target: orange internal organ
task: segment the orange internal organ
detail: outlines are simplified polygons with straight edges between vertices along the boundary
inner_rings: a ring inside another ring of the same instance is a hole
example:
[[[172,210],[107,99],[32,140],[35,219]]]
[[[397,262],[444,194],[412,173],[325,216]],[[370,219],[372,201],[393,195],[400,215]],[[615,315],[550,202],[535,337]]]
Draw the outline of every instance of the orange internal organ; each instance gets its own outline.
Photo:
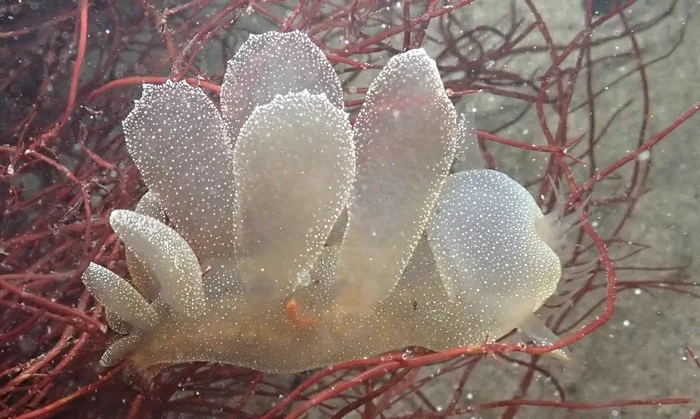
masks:
[[[308,329],[316,326],[319,322],[318,320],[304,313],[300,308],[298,303],[294,297],[290,298],[285,307],[285,312],[287,318],[294,327],[299,328],[303,328]]]

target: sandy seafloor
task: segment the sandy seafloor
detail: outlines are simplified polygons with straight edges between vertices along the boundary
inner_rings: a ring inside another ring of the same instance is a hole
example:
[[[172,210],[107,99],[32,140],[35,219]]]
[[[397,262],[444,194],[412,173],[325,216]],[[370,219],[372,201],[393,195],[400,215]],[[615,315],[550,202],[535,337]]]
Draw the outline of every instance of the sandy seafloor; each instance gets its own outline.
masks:
[[[686,346],[700,353],[700,301],[688,296],[666,291],[644,292],[620,292],[615,315],[606,325],[571,348],[576,361],[564,372],[560,361],[549,359],[542,363],[562,381],[569,401],[593,402],[620,399],[638,399],[668,397],[690,397],[694,400],[687,406],[650,406],[582,411],[541,408],[520,408],[518,418],[688,418],[700,408],[700,371],[686,351]],[[667,137],[652,151],[653,167],[647,185],[649,191],[643,196],[621,236],[633,241],[649,244],[653,247],[636,258],[619,264],[656,267],[690,264],[686,274],[690,281],[700,282],[700,124],[700,115],[696,115]],[[678,40],[681,26],[685,25],[685,39],[671,56],[647,68],[651,102],[650,134],[655,134],[700,100],[700,2],[680,1],[676,13],[655,29],[637,35],[646,59],[660,55]],[[635,75],[610,88],[610,94],[596,102],[599,128],[615,108],[630,98],[635,101],[613,126],[598,148],[599,167],[603,167],[635,148],[641,117],[640,78]],[[519,367],[485,362],[468,384],[472,402],[508,399],[516,390],[523,370]],[[567,43],[581,28],[584,13],[579,1],[537,0],[537,4],[556,42]],[[495,155],[500,168],[520,180],[531,179],[533,174],[541,173],[542,163],[533,154],[508,151]],[[500,109],[500,103],[482,95],[474,103],[478,128],[488,130],[506,120],[509,109]],[[533,133],[540,133],[534,113],[530,112],[522,122],[500,134],[504,137],[542,143]],[[601,88],[612,78],[635,65],[629,58],[608,61],[596,70],[595,85]],[[429,393],[433,401],[447,403],[459,376],[439,382]],[[531,387],[525,398],[555,399],[555,388],[545,379],[540,378]],[[664,8],[668,1],[640,1],[629,16],[634,21]],[[602,233],[621,214],[620,210],[593,211],[592,218]],[[569,138],[584,132],[587,126],[587,114],[579,112],[570,118]],[[630,49],[629,38],[597,49],[594,57]],[[476,2],[474,16],[485,16],[504,9],[494,2]],[[654,272],[619,272],[619,279],[659,279],[661,275]],[[531,57],[531,62],[513,62],[513,66],[535,67],[548,57]],[[464,415],[469,418],[501,417],[503,410]],[[607,32],[620,28],[618,19],[601,30]]]

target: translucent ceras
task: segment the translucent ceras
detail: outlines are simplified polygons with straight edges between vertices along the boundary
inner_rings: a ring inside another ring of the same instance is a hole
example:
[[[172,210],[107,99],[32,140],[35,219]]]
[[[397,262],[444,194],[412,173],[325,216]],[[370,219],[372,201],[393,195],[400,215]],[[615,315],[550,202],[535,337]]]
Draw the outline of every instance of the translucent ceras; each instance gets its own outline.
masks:
[[[563,271],[555,250],[560,244],[563,216],[544,216],[527,191],[504,174],[488,170],[463,170],[475,152],[472,127],[457,115],[441,81],[435,62],[420,48],[394,56],[372,82],[354,127],[344,111],[340,80],[320,49],[300,32],[252,35],[229,63],[221,91],[220,109],[198,88],[181,81],[143,87],[143,96],[123,123],[128,149],[149,189],[134,211],[114,210],[109,222],[126,247],[130,282],[93,263],[82,277],[87,289],[105,306],[108,323],[119,335],[100,360],[104,366],[126,359],[137,378],[158,365],[196,361],[228,363],[268,372],[298,372],[415,345],[438,351],[498,337],[517,327],[547,339],[551,334],[532,314],[554,291]]]

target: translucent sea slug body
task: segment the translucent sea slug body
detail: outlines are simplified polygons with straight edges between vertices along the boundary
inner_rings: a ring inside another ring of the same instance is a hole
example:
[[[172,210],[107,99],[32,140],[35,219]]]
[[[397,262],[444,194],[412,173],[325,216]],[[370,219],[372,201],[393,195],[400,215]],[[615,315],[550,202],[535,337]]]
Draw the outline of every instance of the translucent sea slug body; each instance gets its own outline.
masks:
[[[221,91],[221,113],[200,89],[179,81],[144,88],[143,96],[123,124],[130,152],[149,189],[134,211],[114,210],[109,222],[125,244],[131,283],[93,263],[82,277],[90,292],[106,306],[108,324],[121,335],[108,349],[100,362],[107,366],[126,358],[138,374],[160,364],[200,361],[229,363],[268,372],[296,372],[415,345],[437,350],[478,343],[523,326],[548,339],[546,328],[532,314],[554,291],[563,272],[558,257],[542,236],[556,237],[556,220],[547,219],[526,190],[502,173],[481,169],[449,173],[451,166],[466,170],[464,153],[473,142],[459,136],[469,132],[446,95],[434,62],[420,49],[394,56],[369,88],[365,103],[353,128],[343,110],[341,84],[321,51],[302,33],[252,35],[230,62]]]

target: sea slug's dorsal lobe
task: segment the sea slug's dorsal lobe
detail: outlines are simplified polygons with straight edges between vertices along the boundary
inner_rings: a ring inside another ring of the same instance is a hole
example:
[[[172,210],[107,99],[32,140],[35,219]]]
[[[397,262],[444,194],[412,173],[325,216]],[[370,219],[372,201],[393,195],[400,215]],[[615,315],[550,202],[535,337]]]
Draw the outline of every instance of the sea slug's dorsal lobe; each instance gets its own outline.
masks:
[[[427,56],[423,49],[409,51],[392,58],[369,87],[365,102],[357,118],[355,140],[358,155],[357,170],[346,233],[338,256],[339,304],[347,306],[369,306],[387,298],[402,274],[426,224],[440,188],[448,172],[453,159],[457,129],[457,117],[454,107],[447,96],[435,62]]]
[[[224,123],[216,107],[201,89],[188,85],[185,81],[177,82],[168,81],[163,85],[144,85],[143,94],[132,111],[123,123],[128,149],[150,191],[187,241],[201,258],[214,254],[229,254],[233,244],[233,172],[232,153]]]
[[[109,270],[99,265],[91,263],[83,276],[83,281],[88,291],[104,305],[110,308],[111,312],[122,322],[126,324],[125,333],[131,326],[144,330],[149,330],[157,324],[157,314],[151,306],[128,282]]]
[[[303,33],[296,31],[287,33],[269,32],[259,35],[251,35],[227,64],[227,68],[221,90],[221,110],[228,127],[230,137],[235,140],[241,128],[257,106],[270,103],[276,95],[301,92],[305,90],[312,94],[324,94],[332,105],[339,109],[343,109],[343,97],[340,80],[321,50]]]
[[[127,248],[125,254],[127,265],[131,278],[131,282],[136,289],[142,295],[151,302],[157,298],[159,290],[157,287],[157,283],[151,280],[156,274],[151,269],[135,256],[135,254]],[[160,203],[154,192],[148,191],[139,201],[134,211],[138,213],[152,218],[164,223],[166,222],[166,216]]]
[[[148,301],[153,301],[157,299],[159,291],[157,282],[150,279],[155,277],[155,272],[137,258],[135,254],[127,248],[125,252],[126,261],[134,291]],[[149,191],[140,200],[135,208],[135,212],[155,219],[161,222],[165,223],[166,217],[161,205],[154,193]],[[130,332],[132,328],[131,324],[123,319],[118,312],[109,308],[112,304],[109,303],[105,304],[105,315],[107,323],[111,329],[120,334],[126,334]],[[92,295],[97,295],[96,293],[91,291]],[[91,271],[91,266],[86,273]]]
[[[562,272],[560,261],[556,254],[536,232],[535,221],[543,215],[533,198],[526,189],[503,173],[492,170],[470,170],[451,175],[443,188],[428,229],[428,234],[442,280],[450,299],[459,301],[482,313],[485,321],[490,321],[508,330],[516,327],[554,293]]]
[[[206,313],[205,297],[202,288],[199,264],[194,253],[185,240],[174,230],[154,218],[127,210],[114,210],[110,216],[110,224],[123,241],[133,258],[151,275],[148,279],[157,284],[158,295],[151,304],[128,282],[107,269],[92,263],[81,277],[86,287],[95,298],[104,304],[108,313],[108,323],[119,333],[123,335],[112,342],[99,362],[104,366],[114,365],[142,345],[145,336],[159,329],[164,317],[179,321],[198,318]]]
[[[132,211],[120,210],[114,210],[110,216],[110,224],[129,250],[138,259],[144,263],[153,274],[151,280],[158,282],[159,294],[158,299],[169,307],[175,313],[190,317],[196,317],[203,313],[205,308],[205,299],[202,287],[200,266],[196,256],[186,241],[174,230],[154,218],[142,215]]]
[[[307,277],[339,215],[348,202],[355,171],[355,157],[352,128],[345,113],[336,107],[323,94],[315,95],[305,91],[275,97],[270,104],[257,107],[242,128],[234,149],[236,192],[237,255],[239,272],[248,292],[258,298],[273,299],[284,298],[296,288],[300,278]]]

